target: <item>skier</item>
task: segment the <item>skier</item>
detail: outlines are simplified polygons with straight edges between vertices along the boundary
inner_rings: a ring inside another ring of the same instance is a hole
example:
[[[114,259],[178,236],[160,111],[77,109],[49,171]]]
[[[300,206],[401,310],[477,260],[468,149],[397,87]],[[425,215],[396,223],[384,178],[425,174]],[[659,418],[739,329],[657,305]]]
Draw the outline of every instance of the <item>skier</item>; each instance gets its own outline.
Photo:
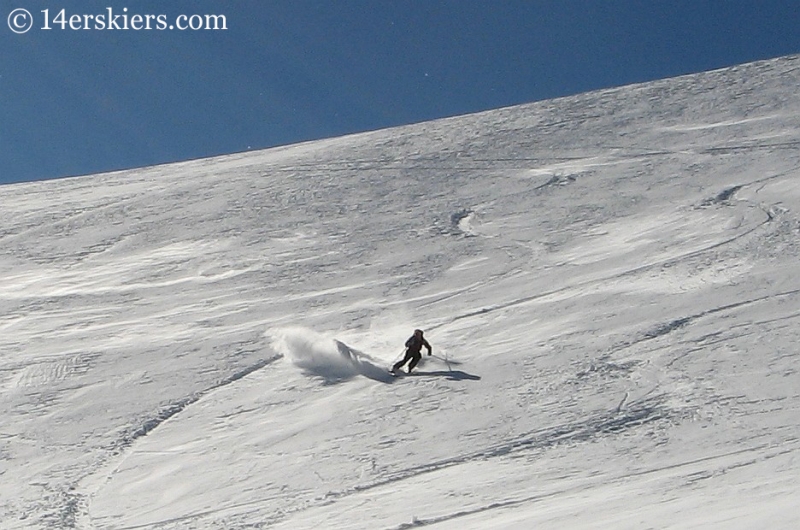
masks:
[[[410,361],[408,368],[408,373],[411,373],[414,367],[418,364],[422,357],[421,350],[423,346],[427,348],[429,357],[432,353],[432,348],[428,342],[424,339],[422,330],[416,329],[411,337],[405,342],[406,351],[403,359],[395,364],[390,371],[395,374],[406,362]]]

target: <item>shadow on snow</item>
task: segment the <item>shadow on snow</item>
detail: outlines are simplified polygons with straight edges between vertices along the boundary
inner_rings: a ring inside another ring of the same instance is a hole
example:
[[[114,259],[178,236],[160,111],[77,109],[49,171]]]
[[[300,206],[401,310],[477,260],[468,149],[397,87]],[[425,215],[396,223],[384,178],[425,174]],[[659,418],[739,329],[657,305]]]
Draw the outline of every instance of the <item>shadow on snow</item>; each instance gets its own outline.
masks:
[[[481,379],[481,377],[476,375],[470,374],[460,370],[440,370],[434,371],[420,370],[416,370],[409,374],[403,374],[403,376],[410,377],[421,376],[442,377],[449,380],[455,381],[470,380],[477,381]]]

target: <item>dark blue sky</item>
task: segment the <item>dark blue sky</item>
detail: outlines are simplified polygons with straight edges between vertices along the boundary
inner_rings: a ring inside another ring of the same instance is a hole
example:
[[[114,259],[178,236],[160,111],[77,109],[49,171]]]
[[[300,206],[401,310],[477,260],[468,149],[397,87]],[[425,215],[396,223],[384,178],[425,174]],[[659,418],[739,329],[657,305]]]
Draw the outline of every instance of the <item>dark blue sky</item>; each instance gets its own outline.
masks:
[[[796,0],[281,0],[188,1],[0,0],[0,183],[78,175],[249,150],[439,118],[715,68],[800,52],[800,12]],[[151,29],[123,30],[125,14],[131,27],[134,15],[163,15],[164,25],[175,25],[180,15],[225,15],[227,30],[158,30],[159,19],[150,19]],[[24,29],[25,17],[9,16],[21,7],[31,13],[32,28],[24,34],[11,31]],[[120,29],[97,29],[98,25],[110,26],[109,7]],[[74,16],[76,30],[60,27]]]

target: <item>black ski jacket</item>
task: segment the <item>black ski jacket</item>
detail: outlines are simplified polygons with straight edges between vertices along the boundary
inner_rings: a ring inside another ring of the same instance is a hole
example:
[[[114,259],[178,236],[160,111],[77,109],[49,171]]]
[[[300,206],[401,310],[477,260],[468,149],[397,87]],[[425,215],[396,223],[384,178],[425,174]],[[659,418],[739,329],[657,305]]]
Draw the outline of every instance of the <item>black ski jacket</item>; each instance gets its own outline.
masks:
[[[420,353],[423,346],[427,349],[429,354],[432,354],[432,349],[429,343],[422,337],[418,338],[416,335],[412,335],[406,342],[405,345],[409,353],[418,354]]]

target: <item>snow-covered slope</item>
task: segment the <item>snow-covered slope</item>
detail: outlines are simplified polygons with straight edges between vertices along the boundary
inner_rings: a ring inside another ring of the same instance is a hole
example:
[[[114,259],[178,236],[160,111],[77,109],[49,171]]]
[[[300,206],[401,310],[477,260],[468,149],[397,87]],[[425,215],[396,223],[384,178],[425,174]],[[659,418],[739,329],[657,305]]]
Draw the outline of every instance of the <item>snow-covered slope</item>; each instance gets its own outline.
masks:
[[[797,371],[800,310],[800,58],[785,59],[382,131],[264,151],[116,173],[0,187],[0,528],[155,529],[169,528],[398,529],[419,525],[435,528],[796,528],[800,523],[800,376]],[[413,377],[390,378],[386,371],[415,327],[423,328],[434,349]]]

